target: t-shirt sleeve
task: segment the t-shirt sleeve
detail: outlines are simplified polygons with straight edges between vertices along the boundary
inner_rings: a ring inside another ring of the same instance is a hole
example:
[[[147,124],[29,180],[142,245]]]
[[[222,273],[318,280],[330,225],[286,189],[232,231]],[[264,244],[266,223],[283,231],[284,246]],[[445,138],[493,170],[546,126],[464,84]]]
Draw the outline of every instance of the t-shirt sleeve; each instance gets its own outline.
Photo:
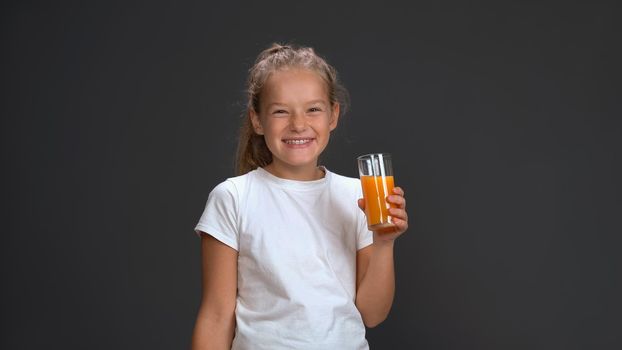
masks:
[[[358,207],[356,208],[357,214],[357,251],[368,246],[373,243],[373,231],[368,230],[366,217],[362,210]],[[358,184],[357,194],[358,194],[357,198],[363,198],[362,190]]]
[[[216,186],[210,193],[205,208],[195,229],[196,235],[208,234],[225,244],[236,250],[239,250],[238,215],[238,196],[236,188],[232,181],[227,180]]]
[[[361,210],[361,214],[359,217],[359,225],[357,247],[357,251],[368,246],[373,243],[373,232],[368,230],[365,216]]]

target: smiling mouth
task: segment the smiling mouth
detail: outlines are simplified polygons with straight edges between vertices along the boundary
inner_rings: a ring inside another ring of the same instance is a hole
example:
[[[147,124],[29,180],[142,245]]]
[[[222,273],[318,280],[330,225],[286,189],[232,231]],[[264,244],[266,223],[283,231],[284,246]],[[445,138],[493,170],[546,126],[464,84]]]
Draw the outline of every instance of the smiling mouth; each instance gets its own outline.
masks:
[[[309,143],[315,139],[311,138],[305,138],[303,139],[284,139],[283,142],[287,144],[294,145],[301,145]]]

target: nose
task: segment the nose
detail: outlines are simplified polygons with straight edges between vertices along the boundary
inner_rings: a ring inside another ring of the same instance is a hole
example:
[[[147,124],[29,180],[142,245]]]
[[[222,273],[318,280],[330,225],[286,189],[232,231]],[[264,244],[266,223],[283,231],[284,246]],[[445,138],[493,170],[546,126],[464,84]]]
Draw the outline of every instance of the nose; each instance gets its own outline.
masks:
[[[290,127],[292,131],[300,132],[305,130],[307,126],[307,121],[303,113],[295,112],[291,114],[290,121]]]

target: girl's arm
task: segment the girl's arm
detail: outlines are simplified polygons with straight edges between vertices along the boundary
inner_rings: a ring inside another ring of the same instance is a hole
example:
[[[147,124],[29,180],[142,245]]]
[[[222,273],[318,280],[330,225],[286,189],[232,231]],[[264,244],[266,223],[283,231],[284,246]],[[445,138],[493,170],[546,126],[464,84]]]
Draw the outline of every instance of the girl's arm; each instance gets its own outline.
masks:
[[[395,187],[393,195],[387,197],[387,201],[397,206],[389,209],[395,228],[390,232],[374,232],[374,244],[357,251],[357,290],[355,303],[361,314],[364,324],[369,328],[374,327],[386,319],[393,302],[395,287],[394,262],[393,256],[394,240],[408,229],[408,220],[405,205],[404,193],[401,188]],[[361,198],[358,203],[360,208],[364,211],[364,202]]]
[[[192,338],[192,350],[230,349],[235,329],[235,313],[237,286],[237,264],[238,252],[207,234],[203,234],[201,238],[202,272],[202,298],[195,325]]]

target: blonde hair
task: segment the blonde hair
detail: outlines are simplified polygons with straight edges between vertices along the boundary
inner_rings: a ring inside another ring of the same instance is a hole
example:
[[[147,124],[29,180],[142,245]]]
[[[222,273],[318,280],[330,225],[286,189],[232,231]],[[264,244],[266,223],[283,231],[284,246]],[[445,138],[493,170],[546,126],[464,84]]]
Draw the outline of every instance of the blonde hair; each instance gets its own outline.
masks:
[[[332,106],[336,103],[340,105],[340,116],[346,113],[348,105],[348,93],[338,80],[336,70],[331,66],[310,47],[296,47],[274,43],[259,54],[253,66],[249,71],[247,83],[247,103],[239,135],[236,163],[236,168],[239,176],[259,167],[264,167],[272,162],[272,155],[265,142],[264,136],[254,132],[249,116],[251,111],[259,112],[261,93],[266,81],[272,73],[280,69],[293,68],[302,68],[316,72],[326,82],[329,100]]]

